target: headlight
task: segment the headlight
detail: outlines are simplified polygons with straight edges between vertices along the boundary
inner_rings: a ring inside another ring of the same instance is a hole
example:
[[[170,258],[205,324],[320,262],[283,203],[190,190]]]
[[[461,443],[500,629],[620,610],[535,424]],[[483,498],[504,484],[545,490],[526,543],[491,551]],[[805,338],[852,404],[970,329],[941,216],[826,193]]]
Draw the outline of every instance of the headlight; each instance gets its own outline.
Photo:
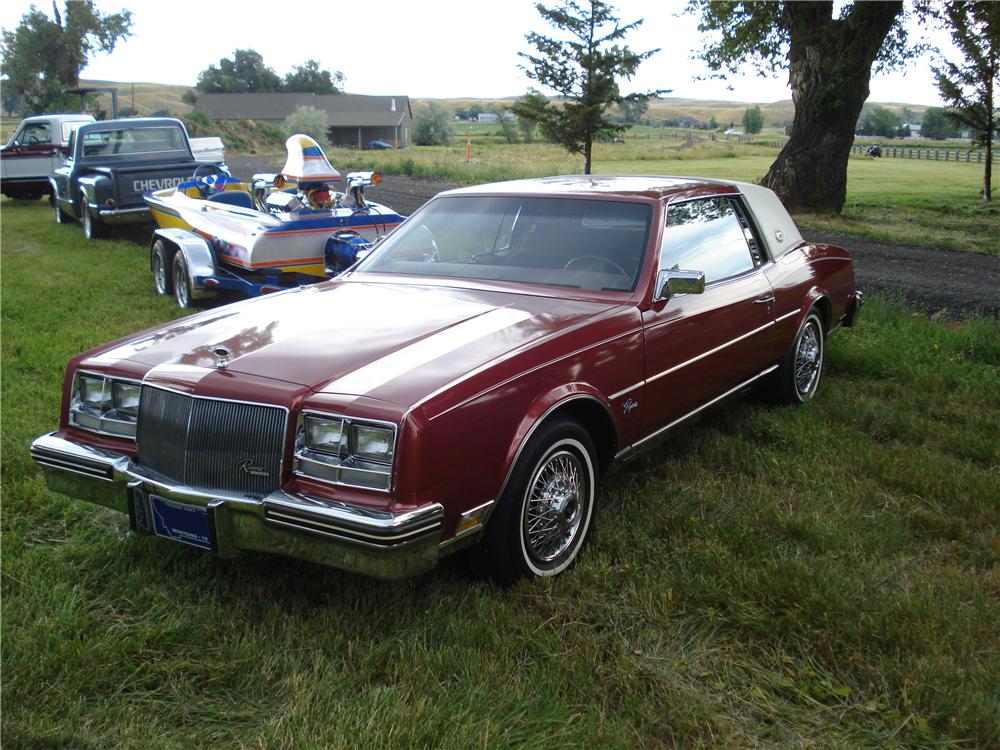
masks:
[[[386,491],[390,490],[394,455],[396,428],[394,424],[330,415],[304,413],[300,418],[296,444],[296,473],[336,484]]]
[[[89,373],[76,372],[74,379],[74,385],[70,406],[70,421],[73,425],[93,432],[135,439],[141,389],[140,383]]]

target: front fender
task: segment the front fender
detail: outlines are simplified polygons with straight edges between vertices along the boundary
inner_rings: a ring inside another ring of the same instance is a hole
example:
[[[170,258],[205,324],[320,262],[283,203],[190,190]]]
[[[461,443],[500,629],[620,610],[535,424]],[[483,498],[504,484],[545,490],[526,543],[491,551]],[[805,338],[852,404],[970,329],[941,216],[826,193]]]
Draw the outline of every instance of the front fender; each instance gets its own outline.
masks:
[[[534,433],[549,417],[564,407],[579,406],[575,402],[586,400],[600,407],[605,412],[610,429],[615,433],[609,437],[614,445],[618,444],[617,428],[610,405],[604,395],[591,385],[577,382],[561,385],[538,396],[525,413],[517,427],[505,458],[505,471],[503,481],[497,494],[498,499],[505,490],[518,459]],[[600,436],[595,436],[596,444]],[[611,456],[616,451],[612,447]]]

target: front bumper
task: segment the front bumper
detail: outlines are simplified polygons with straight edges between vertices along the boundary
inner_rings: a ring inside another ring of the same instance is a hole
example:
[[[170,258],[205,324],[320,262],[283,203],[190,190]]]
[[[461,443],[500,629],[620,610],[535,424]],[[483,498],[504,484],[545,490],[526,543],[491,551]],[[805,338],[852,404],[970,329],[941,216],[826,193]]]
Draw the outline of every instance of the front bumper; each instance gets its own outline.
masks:
[[[148,504],[150,494],[173,502],[207,508],[212,550],[222,557],[233,557],[241,551],[264,551],[295,557],[370,576],[387,579],[405,578],[433,568],[437,561],[444,511],[438,502],[401,514],[278,491],[260,500],[205,492],[177,485],[133,462],[128,456],[69,441],[53,433],[39,437],[32,443],[31,453],[51,490],[129,514],[131,528],[139,534],[150,534]]]
[[[121,209],[98,208],[98,206],[93,206],[94,210],[97,210],[102,222],[108,225],[120,225],[142,223],[152,221],[152,216],[147,206],[135,208]]]

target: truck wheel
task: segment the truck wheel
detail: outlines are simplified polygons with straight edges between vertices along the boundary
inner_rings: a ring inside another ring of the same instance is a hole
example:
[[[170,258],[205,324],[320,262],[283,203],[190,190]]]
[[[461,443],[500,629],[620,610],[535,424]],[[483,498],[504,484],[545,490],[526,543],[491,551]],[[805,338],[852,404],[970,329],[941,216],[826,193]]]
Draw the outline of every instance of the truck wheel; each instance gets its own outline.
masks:
[[[87,204],[85,196],[81,196],[81,217],[85,237],[89,240],[104,238],[108,235],[108,231],[107,227],[99,217],[95,216]]]
[[[575,561],[589,530],[594,509],[596,486],[596,452],[590,434],[573,419],[556,419],[541,426],[529,440],[516,464],[483,537],[480,560],[485,572],[498,583],[506,585],[525,577],[549,577],[561,573]]]
[[[171,250],[163,239],[158,239],[153,243],[151,266],[156,292],[160,295],[168,295],[173,294],[174,290],[171,262]]]
[[[172,266],[172,282],[174,298],[180,308],[184,309],[188,308],[192,300],[193,292],[186,262],[181,252],[176,252],[173,259]]]
[[[57,198],[53,195],[52,200],[54,211],[55,220],[57,224],[66,224],[73,221],[73,217],[61,209]]]

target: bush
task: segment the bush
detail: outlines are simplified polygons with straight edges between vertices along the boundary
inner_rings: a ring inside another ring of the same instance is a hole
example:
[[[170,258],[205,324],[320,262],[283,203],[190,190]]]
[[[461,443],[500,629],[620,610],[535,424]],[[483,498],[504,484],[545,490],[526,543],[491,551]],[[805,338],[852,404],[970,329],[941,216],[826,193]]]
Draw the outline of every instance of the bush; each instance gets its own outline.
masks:
[[[449,114],[443,106],[435,102],[431,102],[415,111],[414,119],[413,144],[420,146],[428,146],[441,145],[446,146],[450,144],[450,129]]]
[[[309,135],[322,147],[328,147],[330,143],[328,135],[330,124],[326,113],[319,109],[309,106],[300,106],[284,120],[283,127],[286,137],[299,133]]]

